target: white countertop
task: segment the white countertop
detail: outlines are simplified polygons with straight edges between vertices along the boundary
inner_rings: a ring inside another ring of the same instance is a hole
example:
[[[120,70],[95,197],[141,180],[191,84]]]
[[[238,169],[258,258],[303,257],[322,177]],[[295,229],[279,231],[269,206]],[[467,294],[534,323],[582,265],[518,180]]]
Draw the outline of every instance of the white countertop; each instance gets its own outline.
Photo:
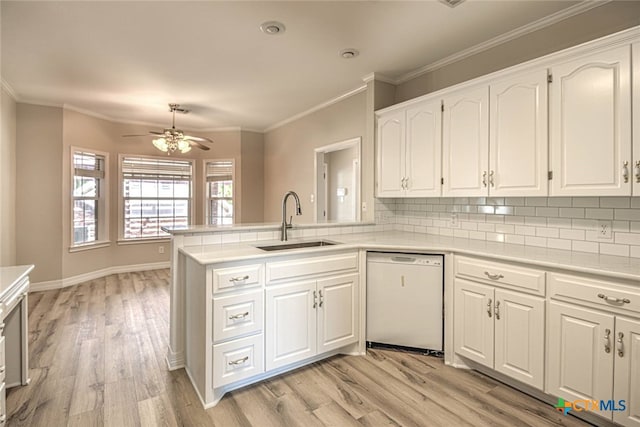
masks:
[[[162,227],[162,230],[173,235],[197,234],[218,233],[245,231],[256,231],[279,230],[282,223],[248,223],[229,225],[195,225],[177,228],[167,227]],[[375,222],[325,222],[323,223],[318,223],[300,224],[294,223],[293,229],[305,229],[331,227],[343,227],[360,226],[375,225]]]
[[[227,244],[188,246],[181,248],[181,252],[203,265],[224,262],[252,259],[261,259],[286,255],[330,252],[346,249],[361,249],[408,252],[415,251],[422,252],[445,253],[451,252],[459,254],[488,257],[492,259],[526,263],[543,267],[569,270],[586,273],[597,274],[640,282],[640,259],[634,258],[603,255],[484,241],[396,231],[374,233],[358,233],[309,239],[290,239],[289,243],[311,240],[327,240],[340,243],[340,245],[278,251],[264,251],[255,247],[283,243],[278,241],[264,241]]]
[[[12,287],[20,281],[32,271],[35,265],[23,265],[21,266],[0,267],[0,300],[2,300]]]

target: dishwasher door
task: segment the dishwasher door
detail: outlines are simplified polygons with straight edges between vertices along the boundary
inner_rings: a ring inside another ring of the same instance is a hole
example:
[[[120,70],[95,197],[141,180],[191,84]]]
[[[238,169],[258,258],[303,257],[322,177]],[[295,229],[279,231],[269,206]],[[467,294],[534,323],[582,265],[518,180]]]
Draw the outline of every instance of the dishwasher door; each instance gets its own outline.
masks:
[[[367,312],[366,339],[368,343],[389,345],[442,352],[443,348],[443,255],[425,255],[390,253],[369,253],[367,259]]]

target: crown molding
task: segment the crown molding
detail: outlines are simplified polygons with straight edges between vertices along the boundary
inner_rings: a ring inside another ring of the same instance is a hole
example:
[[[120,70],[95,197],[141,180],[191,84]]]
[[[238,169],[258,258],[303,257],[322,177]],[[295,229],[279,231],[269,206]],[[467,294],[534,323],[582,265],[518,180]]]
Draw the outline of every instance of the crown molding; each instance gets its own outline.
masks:
[[[608,3],[613,0],[585,0],[577,4],[528,24],[505,33],[466,49],[402,75],[395,80],[395,84],[400,84],[408,81],[426,73],[433,71],[497,46],[554,24]]]
[[[367,86],[368,85],[364,84],[354,89],[311,108],[272,125],[263,130],[262,132],[266,133],[299,119],[303,117],[330,106],[350,97],[366,90]]]
[[[2,77],[1,82],[2,88],[12,97],[14,101],[18,102],[20,101],[17,95],[10,84],[3,78]]]
[[[368,83],[375,80],[387,83],[394,85],[397,84],[397,79],[374,72],[371,73],[366,75],[361,79],[366,83]]]

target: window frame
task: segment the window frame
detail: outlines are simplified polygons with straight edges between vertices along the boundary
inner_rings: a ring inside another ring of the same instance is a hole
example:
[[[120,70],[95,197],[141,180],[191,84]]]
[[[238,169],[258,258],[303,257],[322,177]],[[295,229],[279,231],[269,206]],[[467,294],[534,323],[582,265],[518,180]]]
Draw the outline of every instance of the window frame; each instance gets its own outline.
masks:
[[[232,166],[232,195],[231,199],[233,208],[232,225],[236,225],[236,212],[237,214],[236,203],[236,163],[234,158],[221,158],[217,159],[204,159],[202,162],[202,170],[203,175],[202,179],[203,185],[203,190],[202,194],[203,198],[203,209],[204,219],[203,223],[207,226],[221,226],[219,225],[213,225],[209,223],[209,206],[210,198],[208,193],[207,176],[207,164],[214,162],[231,162]]]
[[[110,221],[109,202],[110,187],[109,184],[109,153],[97,150],[75,146],[70,146],[70,153],[69,158],[70,164],[69,168],[70,172],[70,176],[69,180],[70,184],[69,190],[70,204],[69,222],[70,226],[69,239],[70,237],[69,252],[76,252],[91,249],[95,249],[109,246],[111,244],[109,230]],[[102,157],[104,162],[104,177],[99,178],[97,205],[96,225],[98,233],[94,241],[75,244],[75,206],[76,196],[74,196],[75,176],[75,167],[74,156],[78,153],[84,153]]]
[[[129,238],[124,238],[124,227],[125,223],[124,214],[124,187],[123,164],[124,159],[129,158],[137,158],[155,160],[167,160],[167,156],[154,156],[135,154],[126,154],[120,153],[118,156],[118,237],[117,241],[118,245],[124,245],[171,241],[171,236],[157,236],[151,237]],[[189,213],[188,217],[189,225],[193,225],[195,216],[194,213],[195,199],[194,182],[196,175],[195,160],[186,158],[175,158],[176,161],[183,161],[191,163],[191,176],[189,182],[189,197],[188,201]]]

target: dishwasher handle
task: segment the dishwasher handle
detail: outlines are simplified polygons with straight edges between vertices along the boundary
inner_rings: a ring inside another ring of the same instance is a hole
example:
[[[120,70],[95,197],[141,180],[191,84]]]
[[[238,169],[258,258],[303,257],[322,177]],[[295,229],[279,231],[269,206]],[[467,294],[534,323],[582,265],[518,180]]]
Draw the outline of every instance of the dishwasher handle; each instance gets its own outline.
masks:
[[[415,263],[416,259],[415,257],[399,256],[395,256],[391,258],[391,261],[395,263]]]

